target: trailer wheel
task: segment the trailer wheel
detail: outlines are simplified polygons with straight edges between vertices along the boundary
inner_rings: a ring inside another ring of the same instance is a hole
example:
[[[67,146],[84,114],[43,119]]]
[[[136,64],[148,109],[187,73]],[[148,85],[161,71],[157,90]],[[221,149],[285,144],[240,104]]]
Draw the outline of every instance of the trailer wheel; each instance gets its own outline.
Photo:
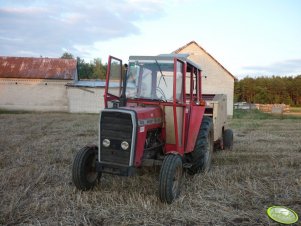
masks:
[[[233,149],[233,131],[230,129],[226,129],[223,133],[223,140],[224,150],[227,150],[232,151]]]
[[[73,182],[78,189],[83,190],[88,190],[94,187],[97,182],[98,178],[99,180],[100,175],[96,170],[96,164],[98,152],[98,147],[96,146],[86,146],[79,150],[79,151],[76,155],[73,163],[72,172],[72,178]]]
[[[171,204],[179,195],[180,194],[181,186],[183,171],[182,160],[181,156],[173,154],[170,154],[165,157],[160,171],[159,182],[159,196],[161,201],[165,203]]]
[[[196,174],[200,172],[207,172],[210,170],[211,166],[212,155],[214,146],[213,137],[213,123],[211,118],[204,115],[201,125],[194,149],[190,154],[189,158],[190,158],[192,165],[189,169],[188,167],[188,173],[192,175]]]

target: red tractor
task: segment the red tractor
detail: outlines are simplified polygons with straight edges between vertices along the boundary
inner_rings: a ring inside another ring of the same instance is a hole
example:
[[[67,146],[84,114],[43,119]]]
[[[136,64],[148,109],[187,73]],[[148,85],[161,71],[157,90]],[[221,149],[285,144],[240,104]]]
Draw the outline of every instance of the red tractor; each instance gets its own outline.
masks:
[[[106,173],[127,176],[133,175],[136,169],[144,166],[161,165],[159,180],[159,196],[161,201],[170,204],[179,196],[183,171],[185,169],[192,175],[201,172],[207,172],[210,168],[213,149],[216,144],[223,149],[231,149],[233,144],[233,134],[231,130],[225,129],[226,123],[226,99],[224,95],[220,97],[225,101],[216,101],[216,95],[202,95],[201,72],[201,67],[189,60],[187,54],[169,54],[171,55],[147,56],[130,56],[128,65],[123,66],[121,60],[110,56],[108,62],[104,100],[105,108],[100,112],[98,145],[86,146],[77,153],[74,160],[72,172],[72,178],[76,187],[81,190],[87,190],[94,187],[102,173]],[[223,112],[222,117],[217,118],[219,113]]]

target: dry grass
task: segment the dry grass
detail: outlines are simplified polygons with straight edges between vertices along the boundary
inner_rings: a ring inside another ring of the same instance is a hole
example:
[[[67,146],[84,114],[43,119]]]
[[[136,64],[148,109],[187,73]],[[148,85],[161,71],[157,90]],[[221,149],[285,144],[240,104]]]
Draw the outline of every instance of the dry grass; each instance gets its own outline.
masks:
[[[158,177],[159,169],[141,171],[137,177],[125,178],[108,175],[103,176],[100,183],[93,191],[83,192],[76,190],[71,181],[71,166],[75,153],[82,145],[97,142],[97,126],[98,116],[86,114],[42,113],[31,113],[15,114],[0,114],[0,224],[7,225],[17,224],[52,225],[160,225],[276,225],[264,214],[268,206],[275,205],[284,205],[293,209],[301,215],[301,119],[250,119],[245,116],[232,120],[232,127],[235,133],[235,147],[233,152],[216,152],[214,158],[214,166],[211,172],[205,175],[186,176],[180,198],[172,205],[161,204],[157,197]]]

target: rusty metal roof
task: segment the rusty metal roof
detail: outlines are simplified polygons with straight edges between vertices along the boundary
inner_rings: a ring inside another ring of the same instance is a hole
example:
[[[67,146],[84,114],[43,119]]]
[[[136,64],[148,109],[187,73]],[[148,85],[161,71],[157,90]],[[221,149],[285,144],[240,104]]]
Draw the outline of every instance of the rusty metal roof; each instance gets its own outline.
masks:
[[[37,79],[56,79],[71,80],[75,78],[77,71],[77,63],[75,59],[48,58],[41,58],[19,57],[0,57],[0,78],[14,78]]]

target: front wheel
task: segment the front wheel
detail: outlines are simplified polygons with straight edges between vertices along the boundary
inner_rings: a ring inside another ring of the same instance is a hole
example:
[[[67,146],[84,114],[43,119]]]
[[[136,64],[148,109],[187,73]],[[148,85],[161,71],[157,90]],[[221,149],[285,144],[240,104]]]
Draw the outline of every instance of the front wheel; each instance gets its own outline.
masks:
[[[78,189],[83,190],[88,190],[94,187],[100,175],[96,170],[96,164],[98,151],[98,147],[96,146],[84,146],[76,155],[73,163],[72,172],[72,178],[73,182]]]
[[[179,195],[180,194],[181,186],[183,171],[182,160],[181,156],[173,154],[170,154],[165,157],[160,171],[159,184],[159,196],[161,201],[165,203],[171,204]]]

